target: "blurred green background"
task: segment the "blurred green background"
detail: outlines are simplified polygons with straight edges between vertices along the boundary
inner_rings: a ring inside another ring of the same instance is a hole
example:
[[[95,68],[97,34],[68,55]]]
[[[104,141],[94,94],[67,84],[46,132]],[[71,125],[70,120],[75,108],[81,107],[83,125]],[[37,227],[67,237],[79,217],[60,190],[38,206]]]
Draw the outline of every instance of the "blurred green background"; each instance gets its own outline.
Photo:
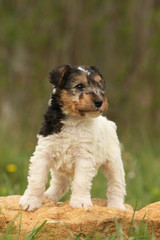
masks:
[[[109,104],[109,109],[106,114],[109,118],[117,123],[119,137],[122,144],[122,153],[126,173],[127,191],[126,202],[134,206],[138,203],[138,209],[152,202],[160,200],[160,152],[159,148],[160,140],[159,128],[160,116],[160,11],[160,0],[133,1],[125,0],[121,1],[113,0],[69,0],[39,1],[21,0],[0,0],[0,195],[22,194],[26,186],[29,158],[34,150],[37,141],[36,135],[40,128],[43,114],[46,109],[51,90],[47,76],[49,71],[61,64],[84,65],[96,65],[103,74],[106,80],[106,92]],[[100,171],[98,175],[94,180],[94,185],[92,191],[92,197],[105,197],[107,183]],[[68,195],[63,199],[69,199]]]

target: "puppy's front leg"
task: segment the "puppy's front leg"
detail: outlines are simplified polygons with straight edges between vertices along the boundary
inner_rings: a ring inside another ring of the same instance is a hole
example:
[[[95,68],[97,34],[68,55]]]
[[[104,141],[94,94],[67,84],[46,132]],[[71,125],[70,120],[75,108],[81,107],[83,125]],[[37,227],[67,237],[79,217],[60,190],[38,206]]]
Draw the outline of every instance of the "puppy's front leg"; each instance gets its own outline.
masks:
[[[29,168],[28,185],[28,186],[24,194],[21,198],[19,204],[22,206],[23,210],[32,211],[33,211],[41,207],[42,204],[45,187],[50,167],[48,154],[44,146],[42,146],[38,145],[35,152],[31,158],[30,161],[31,163]]]
[[[92,164],[93,163],[92,159],[87,159],[81,160],[83,159],[78,159],[76,163],[76,165],[74,179],[72,183],[72,193],[70,201],[70,206],[74,208],[78,208],[92,206],[91,196],[90,195],[90,191],[92,184],[92,180],[95,175],[96,175],[97,171],[98,170],[94,168]]]
[[[107,195],[108,199],[107,206],[113,207],[124,210],[126,209],[124,203],[124,197],[126,193],[125,186],[125,175],[123,167],[123,163],[122,163],[120,146],[118,138],[116,132],[116,127],[113,125],[110,130],[110,136],[108,139],[107,155],[107,159],[106,163],[102,166],[104,173],[108,180],[108,186]]]
[[[69,185],[69,178],[66,178],[68,177],[62,175],[57,172],[55,172],[52,168],[51,172],[51,176],[52,176],[50,183],[50,186],[44,194],[44,197],[52,200],[56,202],[58,202],[59,199],[62,198],[63,195],[68,191]]]

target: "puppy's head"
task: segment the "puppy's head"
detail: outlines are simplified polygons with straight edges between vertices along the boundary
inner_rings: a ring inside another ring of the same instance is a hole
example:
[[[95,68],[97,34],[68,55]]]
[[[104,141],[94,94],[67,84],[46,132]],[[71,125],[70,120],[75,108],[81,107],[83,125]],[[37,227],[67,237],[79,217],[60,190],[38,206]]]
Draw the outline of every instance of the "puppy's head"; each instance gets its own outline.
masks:
[[[63,65],[49,73],[49,77],[50,81],[54,86],[55,92],[59,94],[60,103],[62,111],[67,115],[82,116],[96,117],[102,114],[106,110],[108,105],[107,100],[105,96],[105,83],[102,75],[99,71],[95,66],[86,66],[72,67],[68,65]]]

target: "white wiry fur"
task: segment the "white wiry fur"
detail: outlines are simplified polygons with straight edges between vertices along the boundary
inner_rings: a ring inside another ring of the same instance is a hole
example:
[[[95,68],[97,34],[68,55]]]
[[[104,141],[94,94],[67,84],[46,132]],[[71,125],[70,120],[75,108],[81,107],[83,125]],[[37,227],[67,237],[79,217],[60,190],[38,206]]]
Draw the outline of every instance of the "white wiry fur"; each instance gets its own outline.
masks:
[[[99,167],[102,166],[105,175],[108,179],[108,188],[107,193],[108,201],[107,206],[113,207],[125,210],[124,202],[125,186],[124,173],[119,143],[116,132],[116,126],[114,122],[110,121],[104,117],[100,116],[96,118],[81,118],[73,117],[63,121],[64,125],[60,133],[50,135],[46,137],[38,136],[38,144],[34,153],[30,160],[31,161],[28,179],[29,184],[23,196],[21,197],[20,202],[24,210],[33,211],[36,209],[41,207],[44,196],[57,202],[64,194],[68,189],[70,179],[73,180],[71,185],[72,193],[70,200],[70,206],[74,208],[92,206],[90,191],[93,177],[95,176]],[[50,169],[52,177],[49,189],[44,193],[46,183]]]
[[[88,75],[90,75],[90,72],[82,67],[80,66],[79,65],[78,69],[83,72],[84,72]]]

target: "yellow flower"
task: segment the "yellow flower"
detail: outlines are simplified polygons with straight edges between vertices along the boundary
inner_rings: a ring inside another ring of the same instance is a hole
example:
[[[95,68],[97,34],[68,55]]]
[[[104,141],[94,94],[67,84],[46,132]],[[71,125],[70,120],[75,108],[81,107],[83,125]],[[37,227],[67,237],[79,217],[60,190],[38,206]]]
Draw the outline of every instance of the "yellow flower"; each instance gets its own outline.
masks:
[[[14,164],[7,164],[6,167],[7,172],[12,173],[17,171],[17,166]]]

